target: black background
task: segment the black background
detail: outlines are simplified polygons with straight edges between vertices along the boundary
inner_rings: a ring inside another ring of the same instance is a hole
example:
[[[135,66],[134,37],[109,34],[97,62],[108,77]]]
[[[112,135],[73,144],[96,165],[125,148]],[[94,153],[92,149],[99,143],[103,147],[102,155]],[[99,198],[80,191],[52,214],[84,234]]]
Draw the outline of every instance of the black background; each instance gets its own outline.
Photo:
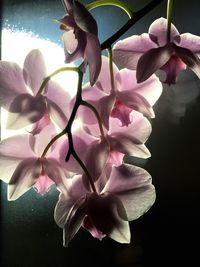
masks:
[[[151,158],[145,163],[144,168],[151,173],[157,193],[157,198],[153,207],[142,217],[136,221],[130,223],[132,238],[131,244],[127,245],[119,244],[107,238],[100,242],[91,237],[85,230],[81,229],[71,243],[69,248],[62,248],[62,230],[58,228],[53,219],[53,213],[58,194],[54,189],[44,197],[40,197],[32,190],[13,203],[6,200],[6,186],[2,184],[1,193],[1,266],[6,267],[31,267],[64,266],[68,267],[109,266],[137,267],[146,266],[199,266],[199,232],[200,222],[199,218],[200,192],[199,158],[200,144],[200,113],[199,82],[192,73],[188,72],[189,77],[195,81],[196,93],[192,98],[190,94],[195,89],[183,83],[183,91],[176,92],[176,88],[165,87],[163,94],[155,107],[156,117],[152,122],[153,131],[148,141],[147,145],[152,154]],[[60,1],[38,1],[5,0],[3,7],[3,27],[7,19],[9,24],[18,26],[34,32],[55,42],[60,42],[60,32],[52,21],[52,19],[61,17],[64,13]],[[190,32],[194,34],[200,34],[200,4],[199,0],[181,1],[175,0],[173,22],[181,32]],[[92,11],[99,25],[99,35],[102,42],[126,21],[126,16],[116,8],[107,7]],[[148,30],[148,26],[157,18],[165,15],[166,1],[164,2],[134,26],[124,37],[134,33],[139,34]],[[127,1],[137,10],[149,1]],[[181,112],[175,112],[181,106],[185,110]]]

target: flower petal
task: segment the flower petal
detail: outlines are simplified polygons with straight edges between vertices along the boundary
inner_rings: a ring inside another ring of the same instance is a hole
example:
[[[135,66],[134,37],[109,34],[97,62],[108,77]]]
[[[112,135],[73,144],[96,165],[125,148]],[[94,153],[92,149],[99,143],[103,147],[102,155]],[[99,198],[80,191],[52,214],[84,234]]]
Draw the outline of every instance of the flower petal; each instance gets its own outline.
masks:
[[[71,13],[71,11],[73,8],[73,0],[61,0],[64,8],[65,8],[65,11]]]
[[[86,214],[86,203],[85,198],[81,198],[76,201],[73,205],[64,198],[66,197],[62,194],[60,194],[59,200],[55,208],[54,214],[54,218],[57,224],[62,228],[63,228],[63,246],[67,247],[69,243],[80,228]]]
[[[8,189],[8,200],[15,200],[17,199],[32,187],[35,183],[41,172],[41,163],[38,159],[34,158],[28,158],[19,163],[9,182]]]
[[[24,79],[26,83],[30,88],[33,92],[34,95],[36,95],[44,79],[47,75],[46,67],[44,59],[42,53],[37,49],[30,51],[29,53],[26,57],[24,63],[23,69],[23,73]]]
[[[93,142],[92,143],[88,148],[86,154],[85,165],[90,175],[94,182],[98,179],[105,165],[108,158],[109,153],[110,149],[109,145],[106,139],[102,137],[100,140],[97,140]],[[83,175],[83,179],[86,186],[86,187],[89,185],[87,176],[84,173]]]
[[[53,137],[56,135],[56,130],[54,125],[53,124],[49,124],[51,125],[46,126],[39,134],[35,135],[35,140],[33,149],[34,149],[35,154],[40,158],[44,150]],[[51,152],[52,148],[52,146],[50,149]]]
[[[26,134],[22,134],[24,135],[16,135],[3,140],[0,143],[0,157],[4,157],[8,159],[16,159],[21,160],[25,158],[33,157],[35,155],[30,145],[30,136]],[[23,149],[20,148],[24,147],[23,148]]]
[[[58,84],[54,82],[51,81],[48,86],[48,89],[46,93],[45,94],[47,97],[47,107],[52,118],[57,125],[62,129],[63,129],[66,127],[67,121],[67,117],[69,113],[69,107],[70,97],[68,93]]]
[[[65,58],[65,62],[68,63],[69,63],[84,56],[84,51],[86,44],[86,38],[85,33],[80,30],[77,30],[75,36],[74,30],[68,30],[70,31],[65,31],[62,37],[63,43],[64,41]]]
[[[139,83],[143,82],[149,78],[152,74],[166,64],[166,63],[170,58],[173,52],[173,51],[171,48],[171,46],[163,46],[165,47],[154,48],[149,50],[141,56],[138,62],[137,66],[137,70],[136,74],[137,82]]]
[[[96,228],[114,240],[120,243],[130,243],[130,231],[128,221],[126,221],[127,217],[126,216],[126,212],[121,202],[115,195],[108,193],[102,195],[98,195],[94,193],[88,197],[88,215]]]
[[[84,57],[88,64],[89,64],[90,81],[91,87],[95,83],[99,75],[101,68],[101,47],[98,39],[95,35],[88,33],[86,35],[87,41],[84,53]]]
[[[157,19],[150,25],[148,33],[149,33],[149,37],[156,43],[160,46],[162,46],[166,45],[167,41],[167,19],[166,19],[162,17]],[[171,42],[173,42],[175,37],[176,38],[176,40],[178,36],[179,38],[179,33],[175,26],[172,23],[171,25]]]
[[[198,77],[199,79],[200,77],[200,60],[197,55],[196,55],[190,50],[186,48],[181,47],[174,45],[175,50],[176,54],[187,66],[191,68]]]
[[[85,6],[78,1],[73,1],[73,13],[74,19],[79,28],[85,32],[92,33],[90,34],[97,35],[98,30],[97,28],[97,24],[95,20],[88,10],[87,10]]]
[[[48,176],[44,175],[40,175],[40,176],[37,180],[33,187],[37,192],[37,193],[41,195],[45,195],[50,189],[51,186],[55,184],[54,183],[51,179],[50,180]]]
[[[155,48],[158,46],[149,38],[148,34],[144,33],[144,34],[137,36],[139,35],[134,35],[123,40],[117,42],[113,47],[113,58],[115,63],[120,66],[124,68],[126,68],[134,70],[136,69],[137,63],[142,54],[149,50],[150,49]]]
[[[111,77],[110,72],[109,61],[108,57],[103,56],[101,57],[102,61],[101,70],[98,77],[96,84],[97,88],[103,91],[109,95],[112,88],[111,87]],[[119,70],[113,61],[113,76],[115,77],[119,71]],[[115,82],[115,86],[117,87],[118,86]],[[116,80],[115,81],[116,83]]]
[[[21,68],[15,63],[3,61],[1,61],[0,64],[0,105],[8,110],[10,105],[13,100],[17,95],[27,93],[27,91],[25,83],[23,77]]]
[[[138,218],[142,215],[151,207],[155,200],[155,191],[154,187],[151,183],[151,177],[149,173],[143,169],[132,165],[127,164],[123,164],[117,167],[113,167],[111,173],[110,177],[102,192],[102,193],[107,192],[111,192],[119,197],[123,204],[127,214],[129,222]]]
[[[16,168],[19,163],[26,158],[31,158],[35,157],[34,153],[31,148],[29,142],[30,142],[29,135],[20,135],[12,137],[11,137],[0,142],[0,179],[7,183],[11,180],[10,179]]]
[[[64,192],[66,191],[66,186],[68,182],[67,181],[69,177],[69,175],[65,168],[64,167],[57,159],[51,158],[43,159],[42,160],[43,165],[44,169],[44,172],[55,184],[59,191]]]
[[[28,94],[21,94],[16,97],[11,104],[9,110],[9,112],[7,120],[7,128],[12,129],[17,129],[22,128],[30,124],[34,123],[38,121],[42,118],[46,111],[46,103],[45,98],[41,95],[36,96],[38,97],[34,97]]]
[[[153,75],[148,79],[142,83],[138,84],[136,78],[136,71],[128,70],[129,69],[124,69],[119,71],[121,88],[120,93],[122,93],[124,97],[127,92],[126,104],[130,107],[134,106],[135,105],[131,105],[132,99],[134,99],[134,95],[137,94],[138,98],[140,96],[144,99],[145,99],[147,103],[151,106],[153,106],[156,102],[160,96],[162,92],[162,83],[161,83],[156,75]],[[133,96],[131,98],[131,92]],[[121,99],[120,96],[119,99]]]
[[[185,33],[180,35],[180,43],[179,41],[178,46],[189,49],[190,50],[194,53],[200,54],[200,36],[195,35],[190,33]]]
[[[152,127],[151,129],[151,125],[148,119],[145,118],[141,113],[136,111],[132,111],[130,115],[131,115],[132,120],[128,127],[121,127],[121,125],[118,119],[112,118],[110,118],[110,130],[108,133],[109,136],[115,137],[119,134],[117,133],[124,135],[124,136],[128,136],[130,135],[136,140],[134,141],[138,140],[137,143],[145,143],[151,133]]]

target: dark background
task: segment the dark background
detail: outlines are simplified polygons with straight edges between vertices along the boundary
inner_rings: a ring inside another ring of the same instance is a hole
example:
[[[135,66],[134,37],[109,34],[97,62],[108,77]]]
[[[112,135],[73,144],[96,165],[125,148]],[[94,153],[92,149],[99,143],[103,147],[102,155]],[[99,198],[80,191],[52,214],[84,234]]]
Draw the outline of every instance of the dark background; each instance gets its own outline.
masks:
[[[64,266],[68,267],[103,266],[117,267],[168,266],[199,266],[199,234],[200,222],[199,218],[200,192],[199,158],[200,144],[200,100],[199,96],[200,84],[198,79],[189,71],[180,76],[179,83],[176,87],[165,87],[162,95],[155,107],[156,117],[152,122],[153,130],[147,144],[153,156],[145,163],[139,162],[152,176],[157,193],[157,198],[153,207],[142,217],[136,221],[130,223],[132,238],[131,244],[127,245],[118,244],[107,237],[101,242],[91,237],[85,230],[81,229],[71,243],[69,248],[62,248],[62,230],[58,228],[53,219],[53,213],[58,194],[54,189],[42,198],[32,190],[14,202],[8,202],[6,196],[6,185],[1,185],[1,267],[33,267]],[[65,13],[59,0],[46,1],[38,0],[27,1],[15,0],[5,0],[3,7],[3,28],[9,24],[19,28],[31,30],[40,36],[61,44],[60,39],[61,32],[57,30],[57,25],[51,19],[59,18]],[[181,33],[190,32],[194,34],[200,34],[200,4],[198,0],[183,1],[175,0],[173,21]],[[94,11],[93,13],[99,25],[99,35],[102,42],[126,21],[126,15],[116,8],[103,7]],[[157,18],[166,14],[166,0],[163,3],[137,23],[124,37],[134,33],[139,34],[147,31],[150,24]],[[137,10],[150,1],[127,1]],[[184,79],[190,80],[186,83]]]

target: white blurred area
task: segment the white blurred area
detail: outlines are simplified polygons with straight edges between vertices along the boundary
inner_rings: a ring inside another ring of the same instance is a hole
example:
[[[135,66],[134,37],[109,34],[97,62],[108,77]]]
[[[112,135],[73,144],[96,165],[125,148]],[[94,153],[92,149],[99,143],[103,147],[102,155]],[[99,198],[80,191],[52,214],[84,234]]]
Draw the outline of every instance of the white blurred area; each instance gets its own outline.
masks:
[[[23,67],[23,63],[26,56],[32,49],[40,49],[44,57],[46,63],[48,75],[60,68],[67,66],[64,62],[65,57],[64,55],[64,51],[62,47],[54,43],[49,40],[42,39],[35,35],[31,32],[22,31],[7,29],[2,29],[2,60],[7,61],[16,62],[19,66]],[[77,81],[78,77],[75,72],[67,72],[65,71],[53,77],[52,79],[60,84],[71,96],[75,95],[77,87]],[[1,140],[20,133],[27,133],[28,128],[21,130],[10,130],[6,129],[6,125],[7,111],[1,108]],[[75,122],[74,128],[79,127],[79,122]],[[74,66],[71,63],[70,66]]]

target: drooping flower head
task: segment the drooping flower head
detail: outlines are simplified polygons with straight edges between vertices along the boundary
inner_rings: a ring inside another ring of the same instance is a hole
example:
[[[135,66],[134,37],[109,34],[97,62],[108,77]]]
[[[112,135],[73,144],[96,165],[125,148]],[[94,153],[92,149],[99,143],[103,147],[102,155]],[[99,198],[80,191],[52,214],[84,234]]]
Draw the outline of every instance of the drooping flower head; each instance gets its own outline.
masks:
[[[114,57],[116,62],[128,68],[137,70],[137,80],[139,83],[144,81],[150,77],[153,73],[159,69],[165,71],[166,75],[166,79],[164,82],[168,84],[175,84],[178,73],[186,68],[187,66],[192,69],[200,79],[200,62],[199,58],[200,50],[200,37],[189,33],[180,34],[174,25],[171,23],[171,30],[170,41],[167,40],[167,20],[163,18],[159,18],[152,23],[147,34],[143,34],[139,36],[132,36],[118,42],[114,47]]]
[[[62,0],[62,2],[67,14],[62,18],[58,20],[61,24],[60,28],[65,31],[63,35],[64,46],[65,52],[65,60],[67,64],[79,58],[83,58],[85,65],[89,63],[90,81],[91,85],[93,85],[97,79],[101,68],[101,49],[100,44],[98,38],[98,33],[97,24],[95,20],[85,7],[85,6],[78,1],[72,0]]]
[[[155,200],[155,191],[154,187],[151,183],[151,177],[146,171],[138,167],[126,164],[123,164],[117,167],[113,166],[106,166],[99,179],[95,182],[96,192],[93,192],[85,187],[81,176],[79,175],[67,180],[68,184],[66,190],[62,191],[55,209],[54,217],[56,222],[63,230],[64,245],[67,246],[74,236],[82,226],[91,233],[92,236],[101,240],[106,236],[108,236],[114,240],[121,243],[130,243],[130,231],[128,221],[136,220],[138,218],[142,215],[151,207]]]

